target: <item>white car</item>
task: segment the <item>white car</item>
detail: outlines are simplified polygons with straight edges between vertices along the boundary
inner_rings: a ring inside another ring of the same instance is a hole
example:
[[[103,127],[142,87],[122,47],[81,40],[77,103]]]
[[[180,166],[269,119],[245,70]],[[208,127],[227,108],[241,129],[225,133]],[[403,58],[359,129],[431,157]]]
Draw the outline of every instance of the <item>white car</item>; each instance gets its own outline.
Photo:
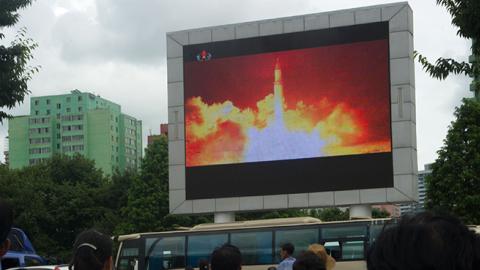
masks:
[[[68,265],[47,265],[43,266],[37,266],[21,267],[9,268],[5,270],[68,270]]]

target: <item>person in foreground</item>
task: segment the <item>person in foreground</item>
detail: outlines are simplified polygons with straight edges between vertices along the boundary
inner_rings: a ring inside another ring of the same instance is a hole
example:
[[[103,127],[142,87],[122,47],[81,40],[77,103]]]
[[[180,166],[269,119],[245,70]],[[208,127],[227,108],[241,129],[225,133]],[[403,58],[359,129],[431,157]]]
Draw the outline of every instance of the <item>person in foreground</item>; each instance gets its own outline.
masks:
[[[313,244],[308,247],[308,251],[312,251],[314,253],[318,256],[319,256],[322,261],[325,262],[325,266],[327,270],[332,270],[335,266],[336,262],[334,258],[332,256],[328,255],[326,250],[324,246],[319,244]]]
[[[4,201],[5,200],[0,199],[0,258],[7,253],[7,252],[10,247],[10,240],[7,238],[10,231],[12,227],[13,221],[13,213],[12,209],[9,204]]]
[[[225,244],[219,248],[215,249],[211,255],[211,261],[210,266],[211,270],[240,270],[241,268],[242,259],[240,250],[235,246],[229,244]]]
[[[294,248],[293,244],[289,243],[286,243],[281,246],[280,252],[280,256],[282,260],[279,265],[278,264],[277,270],[292,270],[292,267],[296,259],[292,256],[295,248]]]
[[[69,267],[70,270],[108,270],[112,269],[112,251],[113,241],[107,236],[94,230],[87,230],[78,235],[74,244],[73,257]]]
[[[301,253],[293,264],[293,270],[326,270],[326,262],[321,259],[318,255],[311,251],[307,251]]]
[[[450,215],[440,214],[429,212],[424,212],[419,214],[411,216],[404,216],[396,226],[387,229],[381,233],[372,247],[369,251],[367,258],[367,270],[476,270],[480,269],[480,237],[470,230],[457,218]]]

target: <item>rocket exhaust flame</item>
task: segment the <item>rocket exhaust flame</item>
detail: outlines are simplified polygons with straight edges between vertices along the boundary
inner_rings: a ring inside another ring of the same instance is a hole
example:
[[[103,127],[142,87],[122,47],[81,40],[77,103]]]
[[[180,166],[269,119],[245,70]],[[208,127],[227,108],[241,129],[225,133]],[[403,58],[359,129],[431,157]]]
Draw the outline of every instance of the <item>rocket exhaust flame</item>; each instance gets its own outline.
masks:
[[[372,153],[391,152],[391,143],[389,126],[382,126],[377,128],[382,135],[373,136],[371,127],[358,107],[352,107],[352,103],[332,99],[328,96],[321,96],[322,91],[318,92],[320,96],[314,96],[315,100],[295,96],[298,92],[296,88],[299,82],[288,84],[287,88],[283,77],[282,68],[281,57],[276,57],[274,67],[270,61],[270,73],[273,68],[273,90],[267,91],[263,97],[247,106],[240,106],[230,99],[208,103],[204,97],[198,95],[186,96],[185,118],[186,124],[186,167],[237,163],[270,161]],[[372,115],[390,112],[388,108],[384,106],[379,109],[374,107]],[[245,89],[245,95],[257,90],[253,88]],[[210,60],[209,65],[221,60]],[[293,97],[297,99],[293,102],[289,99]],[[317,89],[308,89],[313,93]],[[219,81],[218,86],[223,82]]]

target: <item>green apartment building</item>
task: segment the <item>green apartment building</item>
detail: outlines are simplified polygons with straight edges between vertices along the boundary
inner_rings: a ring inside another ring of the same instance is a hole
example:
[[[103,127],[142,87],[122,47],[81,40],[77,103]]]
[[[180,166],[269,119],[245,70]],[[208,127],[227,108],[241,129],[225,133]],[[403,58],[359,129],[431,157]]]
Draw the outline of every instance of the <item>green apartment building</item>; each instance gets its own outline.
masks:
[[[55,154],[72,155],[77,153],[95,161],[96,166],[101,169],[107,174],[111,174],[117,169],[122,172],[128,169],[137,170],[140,165],[142,150],[142,122],[121,112],[121,106],[93,94],[73,89],[70,94],[38,97],[31,97],[30,116],[19,116],[9,120],[9,168],[19,168],[39,163]]]

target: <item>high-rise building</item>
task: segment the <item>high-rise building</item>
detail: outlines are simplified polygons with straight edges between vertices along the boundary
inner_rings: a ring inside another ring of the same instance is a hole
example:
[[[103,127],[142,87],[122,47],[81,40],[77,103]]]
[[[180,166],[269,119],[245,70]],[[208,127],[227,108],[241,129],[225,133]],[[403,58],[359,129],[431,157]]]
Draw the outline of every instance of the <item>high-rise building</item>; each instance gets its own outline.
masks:
[[[96,166],[101,169],[107,174],[111,174],[116,170],[124,171],[129,168],[135,170],[139,168],[142,152],[142,122],[121,112],[121,106],[91,93],[74,90],[69,94],[51,96],[31,97],[30,115],[15,117],[9,120],[9,154],[10,168],[18,168],[39,163],[55,154],[72,155],[77,153],[95,161]]]
[[[418,212],[423,211],[425,208],[426,188],[425,183],[425,179],[427,175],[431,174],[432,171],[431,166],[433,164],[425,164],[424,166],[424,170],[418,172],[418,202],[414,203],[402,204],[399,205],[400,209],[400,214],[402,215],[407,213]]]

